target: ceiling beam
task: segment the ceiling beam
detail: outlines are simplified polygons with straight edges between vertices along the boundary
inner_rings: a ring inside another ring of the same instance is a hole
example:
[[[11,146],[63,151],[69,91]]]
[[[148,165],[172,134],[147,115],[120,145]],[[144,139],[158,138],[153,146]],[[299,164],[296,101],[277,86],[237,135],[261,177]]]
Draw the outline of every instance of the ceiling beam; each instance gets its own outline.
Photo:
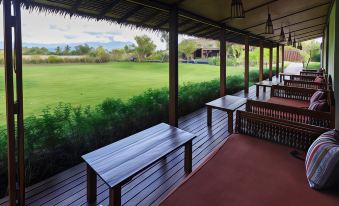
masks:
[[[326,17],[326,15],[324,15],[310,19],[302,21],[287,25],[283,26],[283,28],[287,28],[301,24],[312,21],[322,18]],[[281,29],[281,27],[280,27],[273,30],[277,31]],[[266,33],[261,33],[257,35],[262,35]]]
[[[160,22],[160,23],[156,25],[156,28],[160,28],[159,29],[165,25],[165,24],[169,23],[169,19],[166,19]]]
[[[295,32],[302,31],[308,29],[314,28],[314,27],[326,25],[323,23],[321,24],[315,25],[308,27],[303,28],[291,31],[292,33]],[[268,39],[271,39],[276,37],[280,37],[280,33],[279,35],[275,35],[275,36],[268,37]],[[287,33],[289,32],[284,32]],[[321,29],[323,29],[322,27]]]
[[[316,34],[308,36],[306,36],[303,38],[299,39],[299,42],[301,42],[313,39],[318,38],[323,36],[323,33],[319,34]]]
[[[192,31],[194,32],[194,34],[198,34],[205,31],[208,31],[214,27],[204,26],[206,27],[201,28],[197,30]]]
[[[159,13],[160,15],[162,11],[158,10],[157,10],[151,14],[150,15],[145,17],[145,18],[140,21],[140,23],[147,23],[148,22],[153,18],[159,15]]]
[[[77,0],[74,4],[71,9],[72,12],[76,12],[81,4],[82,2],[82,0]]]
[[[325,3],[318,4],[318,5],[307,8],[299,11],[288,14],[274,19],[272,19],[272,21],[276,21],[282,19],[295,15],[306,12],[306,11],[313,10],[313,9],[321,7],[329,4],[329,2],[325,2]],[[266,21],[252,26],[247,27],[242,30],[248,30],[259,26],[267,24],[266,23]]]
[[[181,8],[179,8],[179,16],[186,18],[192,19],[194,21],[215,27],[220,29],[224,27],[224,25],[212,20],[202,16],[196,14]],[[139,4],[152,8],[165,11],[168,12],[172,9],[173,6],[156,0],[152,1],[148,0],[127,0],[125,1],[136,3],[134,4]],[[267,41],[271,43],[273,43],[263,37],[254,34],[250,32],[237,29],[233,27],[227,26],[225,29],[232,32],[237,33],[241,35],[245,35],[255,39],[260,39],[264,41]]]
[[[255,10],[266,6],[273,3],[274,2],[279,1],[277,0],[271,0],[265,3],[263,3],[254,7],[244,11],[245,14]],[[225,18],[219,21],[221,23],[225,22],[231,19],[232,19],[231,15],[230,17]]]
[[[121,0],[112,0],[110,4],[100,12],[99,16],[98,14],[98,19],[100,19],[104,17],[105,15],[106,17],[106,14],[114,8],[120,1]]]
[[[126,21],[126,20],[137,12],[144,8],[142,5],[137,5],[137,6],[128,12],[122,17],[118,20],[118,22],[122,22]]]

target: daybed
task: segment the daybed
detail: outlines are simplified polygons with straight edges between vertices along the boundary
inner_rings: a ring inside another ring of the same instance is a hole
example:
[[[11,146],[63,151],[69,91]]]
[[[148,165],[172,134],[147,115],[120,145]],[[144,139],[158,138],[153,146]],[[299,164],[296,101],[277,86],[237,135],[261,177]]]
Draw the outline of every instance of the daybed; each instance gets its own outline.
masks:
[[[251,100],[247,100],[246,107],[246,111],[249,112],[261,115],[287,120],[300,123],[318,126],[328,128],[334,128],[335,124],[334,115],[331,115],[325,112],[315,111],[303,109],[299,108],[266,102]]]
[[[317,90],[316,89],[302,88],[285,86],[275,85],[277,86],[272,86],[271,91],[271,98],[266,102],[277,104],[294,107],[308,109],[310,105],[310,100],[313,95]],[[329,107],[328,109],[331,114],[334,110],[334,108],[333,91],[325,90],[324,91],[326,94],[326,99]]]
[[[246,206],[270,206],[305,205],[326,206],[339,205],[339,199],[338,190],[330,192],[319,192],[310,188],[306,179],[304,161],[293,157],[290,153],[294,148],[306,150],[310,145],[325,129],[290,122],[262,116],[255,114],[237,111],[236,134],[231,135],[225,143],[201,166],[197,169],[160,204],[164,206],[179,206],[184,205],[205,206],[209,205]],[[275,144],[271,142],[279,143],[284,145]],[[303,152],[299,152],[303,156]]]

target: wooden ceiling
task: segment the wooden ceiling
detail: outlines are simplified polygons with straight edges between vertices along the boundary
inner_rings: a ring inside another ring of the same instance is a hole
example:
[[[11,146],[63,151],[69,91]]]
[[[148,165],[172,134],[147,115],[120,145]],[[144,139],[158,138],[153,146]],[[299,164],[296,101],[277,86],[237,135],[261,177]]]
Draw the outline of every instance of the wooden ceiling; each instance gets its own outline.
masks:
[[[169,11],[176,5],[179,10],[179,32],[183,34],[206,38],[217,39],[220,37],[220,29],[224,28],[226,31],[226,39],[231,42],[238,43],[244,43],[245,36],[250,36],[250,44],[256,46],[263,42],[265,47],[269,47],[278,44],[279,35],[281,26],[283,26],[286,34],[291,31],[296,37],[296,41],[304,41],[322,36],[327,21],[329,10],[333,1],[331,0],[243,0],[244,7],[246,18],[235,20],[230,18],[230,10],[231,0],[152,0],[73,0],[21,0],[23,7],[27,9],[37,9],[41,12],[49,12],[80,16],[86,18],[93,18],[99,20],[112,21],[120,24],[129,25],[157,30],[168,30]],[[263,33],[267,18],[268,6],[270,11],[275,31],[274,35],[266,35]]]

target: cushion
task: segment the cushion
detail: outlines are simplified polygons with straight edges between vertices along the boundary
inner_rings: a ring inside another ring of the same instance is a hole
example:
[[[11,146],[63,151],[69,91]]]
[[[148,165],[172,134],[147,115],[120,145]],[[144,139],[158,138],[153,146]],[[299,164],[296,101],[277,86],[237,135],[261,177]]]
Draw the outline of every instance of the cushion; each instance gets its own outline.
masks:
[[[310,147],[307,153],[305,164],[306,164],[306,173],[310,187],[316,189],[328,189],[334,186],[338,186],[339,180],[339,146],[338,131],[332,130],[321,135]]]
[[[319,76],[317,76],[314,81],[316,83],[323,83],[324,81],[323,77]]]
[[[329,106],[326,100],[320,100],[316,101],[315,101],[311,103],[310,104],[310,105],[308,109],[314,111],[329,112]]]
[[[310,104],[314,103],[313,102],[321,100],[325,100],[326,99],[326,95],[324,91],[320,90],[319,90],[315,92],[310,99]]]
[[[290,155],[292,148],[249,136],[240,134],[232,134],[221,148],[208,159],[203,165],[198,168],[175,190],[159,205],[166,206],[226,206],[285,206],[294,205],[298,206],[311,205],[325,206],[332,205],[339,205],[339,197],[338,193],[328,194],[316,191],[309,188],[307,179],[305,175],[305,168],[304,161],[295,158]]]
[[[294,107],[307,109],[308,108],[310,104],[309,101],[304,101],[300,100],[290,99],[278,97],[272,97],[266,102],[277,104],[288,106]]]

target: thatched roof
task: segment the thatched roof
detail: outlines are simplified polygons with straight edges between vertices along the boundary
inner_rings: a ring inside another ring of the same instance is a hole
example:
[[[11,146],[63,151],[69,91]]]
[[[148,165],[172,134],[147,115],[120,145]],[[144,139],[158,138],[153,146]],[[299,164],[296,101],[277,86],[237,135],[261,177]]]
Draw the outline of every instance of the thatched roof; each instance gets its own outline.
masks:
[[[280,25],[285,26],[285,32],[291,31],[295,31],[297,40],[301,41],[322,36],[332,0],[249,0],[243,0],[246,13],[246,18],[241,20],[233,20],[229,18],[231,0],[161,0],[157,1],[143,0],[21,0],[23,8],[42,12],[55,13],[63,15],[78,16],[85,18],[108,21],[130,26],[134,28],[139,27],[155,30],[168,30],[169,12],[173,5],[177,5],[179,9],[179,33],[203,38],[218,39],[220,28],[226,29],[226,39],[231,42],[238,43],[244,43],[244,35],[250,36],[250,44],[256,46],[260,41],[264,41],[264,45],[267,47],[278,43]],[[267,6],[269,3],[276,34],[268,36],[263,34],[264,26],[267,16]]]

